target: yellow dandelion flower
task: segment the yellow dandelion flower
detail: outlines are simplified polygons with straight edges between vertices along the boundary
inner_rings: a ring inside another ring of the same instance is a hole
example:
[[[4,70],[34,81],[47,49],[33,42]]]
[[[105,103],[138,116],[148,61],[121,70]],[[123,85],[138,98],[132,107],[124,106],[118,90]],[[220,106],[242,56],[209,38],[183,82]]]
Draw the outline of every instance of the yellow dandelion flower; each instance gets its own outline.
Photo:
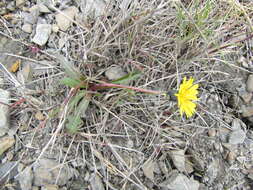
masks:
[[[184,112],[188,118],[192,116],[196,111],[196,103],[192,101],[194,101],[198,100],[197,96],[198,92],[198,90],[197,90],[199,86],[198,84],[193,84],[194,80],[191,76],[189,80],[187,80],[184,76],[183,83],[180,85],[178,93],[174,95],[177,97],[178,105],[178,106],[180,110],[180,114],[183,115]]]

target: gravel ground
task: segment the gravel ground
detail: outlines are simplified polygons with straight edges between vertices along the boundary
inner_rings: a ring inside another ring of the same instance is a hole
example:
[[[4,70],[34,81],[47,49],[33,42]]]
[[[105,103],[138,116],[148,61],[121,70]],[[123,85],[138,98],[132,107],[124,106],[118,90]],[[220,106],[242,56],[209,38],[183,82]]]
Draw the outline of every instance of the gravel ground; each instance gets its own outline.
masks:
[[[253,189],[253,102],[253,1],[218,1],[214,0],[200,1],[182,0],[174,1],[124,0],[120,1],[106,0],[4,0],[0,2],[0,188],[7,190],[81,190],[244,190]],[[199,86],[195,113],[190,119],[180,114],[175,95],[184,77],[192,77]],[[169,92],[167,96],[160,92]]]

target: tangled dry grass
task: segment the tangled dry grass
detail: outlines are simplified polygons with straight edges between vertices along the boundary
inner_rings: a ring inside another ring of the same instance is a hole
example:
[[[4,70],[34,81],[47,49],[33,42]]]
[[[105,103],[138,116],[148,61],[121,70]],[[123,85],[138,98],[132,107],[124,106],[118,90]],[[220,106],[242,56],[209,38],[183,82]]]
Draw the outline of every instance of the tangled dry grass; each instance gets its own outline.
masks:
[[[189,158],[193,154],[198,154],[202,160],[204,152],[209,150],[193,143],[200,142],[204,131],[222,125],[229,128],[225,121],[241,116],[234,103],[229,102],[235,93],[233,84],[245,77],[239,73],[250,72],[236,61],[243,55],[249,60],[252,55],[252,46],[248,43],[253,35],[253,27],[252,22],[253,2],[225,1],[216,1],[212,0],[202,1],[152,1],[142,0],[124,4],[114,2],[109,3],[102,17],[84,19],[81,15],[67,32],[62,32],[54,37],[54,41],[63,40],[65,45],[58,49],[52,40],[45,48],[34,54],[13,55],[41,64],[40,60],[48,60],[51,65],[40,65],[48,71],[43,75],[36,76],[31,82],[18,88],[14,87],[12,78],[7,74],[9,82],[4,85],[12,90],[14,101],[24,97],[27,102],[26,106],[14,109],[11,115],[19,118],[13,121],[19,123],[23,113],[29,111],[30,117],[28,127],[16,135],[25,142],[30,142],[31,147],[35,147],[35,151],[31,151],[27,144],[18,155],[24,154],[33,160],[37,160],[46,155],[58,155],[59,162],[63,164],[76,163],[77,167],[80,172],[88,170],[93,171],[100,176],[108,189],[159,189],[159,185],[167,176],[163,173],[144,177],[143,169],[150,160],[160,160],[170,170],[171,158],[167,156],[167,151],[183,149]],[[152,95],[116,88],[103,90],[94,95],[85,89],[75,94],[72,89],[58,82],[66,75],[79,78],[83,76],[90,82],[107,81],[104,75],[105,70],[113,66],[119,66],[129,73],[138,71],[141,75],[137,78],[127,82],[129,86],[160,91],[176,91],[183,77],[188,76],[194,77],[200,86],[200,99],[198,103],[196,116],[188,119],[181,117],[175,100],[158,95]],[[26,50],[30,43],[27,39],[21,39],[13,31],[9,32],[7,27],[3,26],[1,34],[21,43]],[[76,113],[76,109],[80,115],[81,121],[76,122],[74,133],[68,134],[64,128],[68,123],[75,122],[68,117]],[[191,175],[197,178],[201,178],[204,171],[195,169]],[[46,118],[38,122],[35,115],[38,111],[42,112]],[[36,93],[30,96],[29,88],[32,84],[37,86]],[[85,171],[78,179],[86,185],[85,176]],[[79,95],[75,103],[71,104],[71,100]],[[213,94],[219,94],[212,102]],[[198,152],[198,147],[204,148]],[[217,100],[223,104],[216,104]]]

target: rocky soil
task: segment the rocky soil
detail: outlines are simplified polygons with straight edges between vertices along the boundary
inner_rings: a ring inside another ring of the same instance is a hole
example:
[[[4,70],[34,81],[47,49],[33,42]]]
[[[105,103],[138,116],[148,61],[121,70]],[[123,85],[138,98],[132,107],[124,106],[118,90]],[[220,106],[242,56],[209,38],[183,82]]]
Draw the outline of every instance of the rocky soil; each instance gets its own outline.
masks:
[[[253,4],[249,1],[240,2],[237,6],[246,12],[232,14],[226,2],[211,3],[213,7],[206,24],[214,23],[211,19],[217,14],[222,14],[221,18],[228,17],[224,22],[220,21],[219,25],[211,35],[196,22],[187,26],[187,33],[191,33],[191,27],[201,31],[199,35],[183,38],[183,21],[177,23],[176,19],[180,18],[179,8],[182,7],[181,17],[188,14],[187,23],[197,18],[189,16],[194,7],[189,1],[155,1],[63,0],[5,0],[0,2],[0,188],[8,190],[78,190],[82,189],[101,190],[146,190],[253,190],[253,58],[253,34],[247,22],[253,18]],[[128,81],[123,84],[157,90],[177,89],[183,76],[194,76],[200,88],[197,112],[193,118],[188,119],[180,117],[175,100],[156,96],[151,96],[120,89],[110,89],[93,98],[88,107],[83,113],[79,131],[73,135],[65,130],[67,109],[66,101],[73,90],[61,83],[61,79],[67,75],[62,65],[61,57],[68,61],[80,73],[96,80],[109,81],[117,80],[136,70],[142,73],[141,77],[132,81]],[[199,9],[210,5],[199,2]],[[244,15],[249,15],[244,19],[240,18]]]

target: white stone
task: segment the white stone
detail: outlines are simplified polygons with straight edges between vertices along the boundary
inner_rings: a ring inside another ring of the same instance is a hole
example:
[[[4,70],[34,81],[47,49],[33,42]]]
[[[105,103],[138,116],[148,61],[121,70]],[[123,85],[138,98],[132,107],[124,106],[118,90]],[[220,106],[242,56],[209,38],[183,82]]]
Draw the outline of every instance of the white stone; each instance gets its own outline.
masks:
[[[78,9],[76,7],[72,6],[68,8],[59,13],[55,16],[56,22],[60,30],[65,31],[70,27],[72,22],[78,13]]]
[[[4,135],[4,134],[8,132],[9,128],[9,107],[7,105],[3,105],[5,104],[9,104],[10,93],[8,91],[1,89],[0,90],[0,102],[3,103],[3,104],[0,104],[0,137]]]
[[[246,88],[248,92],[253,92],[253,74],[250,74],[248,77],[246,84]]]
[[[49,24],[38,24],[36,28],[36,33],[32,40],[35,43],[41,46],[45,45],[48,40],[51,33],[52,26]]]
[[[22,30],[27,33],[31,33],[32,31],[32,25],[27,23],[28,24],[24,24],[22,27]]]

